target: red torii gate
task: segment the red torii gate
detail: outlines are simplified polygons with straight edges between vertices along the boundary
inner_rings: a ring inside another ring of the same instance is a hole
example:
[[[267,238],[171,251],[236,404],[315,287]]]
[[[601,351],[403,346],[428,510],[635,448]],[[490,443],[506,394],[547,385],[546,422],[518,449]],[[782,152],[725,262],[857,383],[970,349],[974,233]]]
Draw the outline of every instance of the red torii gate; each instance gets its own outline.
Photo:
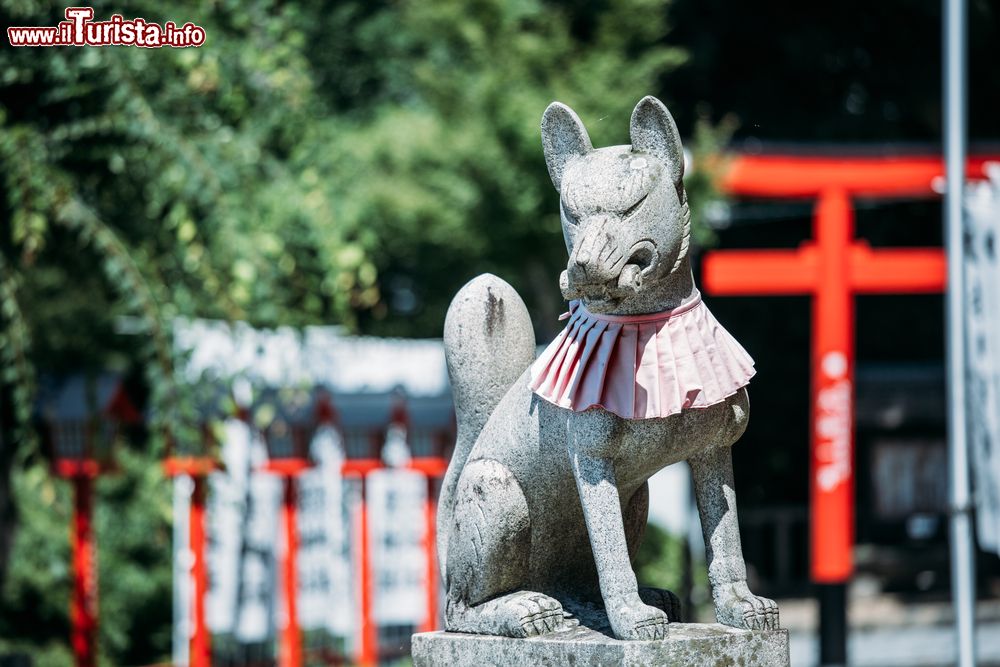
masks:
[[[833,608],[824,604],[825,622],[838,627],[822,641],[822,657],[843,661],[846,657],[846,621],[842,589],[853,573],[852,547],[854,542],[854,294],[935,293],[945,290],[946,260],[941,248],[873,249],[864,240],[855,238],[852,196],[873,199],[935,196],[934,183],[943,177],[944,165],[940,156],[831,158],[760,155],[732,157],[721,181],[721,189],[729,195],[766,198],[815,200],[813,238],[793,250],[733,250],[708,252],[704,258],[702,283],[707,293],[718,295],[812,295],[812,302],[810,519],[811,577],[814,582],[840,588]],[[967,178],[984,179],[983,165],[1000,157],[974,157],[967,162]]]

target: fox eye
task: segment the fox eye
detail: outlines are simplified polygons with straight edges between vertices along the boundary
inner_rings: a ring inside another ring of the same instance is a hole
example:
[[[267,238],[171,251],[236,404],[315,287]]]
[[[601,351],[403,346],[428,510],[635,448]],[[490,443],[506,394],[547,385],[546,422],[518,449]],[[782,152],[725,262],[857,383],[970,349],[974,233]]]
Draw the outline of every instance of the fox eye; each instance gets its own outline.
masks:
[[[562,215],[565,220],[571,225],[576,226],[578,223],[577,219],[568,211],[566,206],[560,202],[560,206]]]
[[[622,218],[626,218],[630,216],[638,210],[642,205],[648,197],[648,193],[644,195],[636,202],[621,214]]]

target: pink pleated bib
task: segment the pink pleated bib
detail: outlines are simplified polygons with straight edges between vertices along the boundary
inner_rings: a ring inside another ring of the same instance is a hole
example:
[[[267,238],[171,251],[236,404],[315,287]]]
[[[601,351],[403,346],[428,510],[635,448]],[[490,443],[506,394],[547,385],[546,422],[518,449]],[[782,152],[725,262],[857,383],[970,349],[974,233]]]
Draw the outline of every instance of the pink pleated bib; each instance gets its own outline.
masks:
[[[691,300],[670,311],[634,316],[603,315],[589,312],[580,301],[571,301],[567,326],[531,366],[531,388],[540,397],[558,406],[577,411],[600,407],[626,419],[664,418],[690,408],[704,408],[721,402],[747,384],[755,372],[752,359],[744,349],[717,321],[696,292]]]

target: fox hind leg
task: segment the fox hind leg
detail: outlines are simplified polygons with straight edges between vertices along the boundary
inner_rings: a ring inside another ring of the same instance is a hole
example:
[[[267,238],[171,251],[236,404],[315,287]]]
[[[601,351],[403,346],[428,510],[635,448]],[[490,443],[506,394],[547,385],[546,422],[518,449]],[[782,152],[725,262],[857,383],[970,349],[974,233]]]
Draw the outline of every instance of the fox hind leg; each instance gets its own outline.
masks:
[[[564,619],[563,609],[558,601],[543,594],[525,590],[530,548],[530,519],[526,499],[520,486],[509,469],[497,461],[480,459],[470,462],[465,466],[458,484],[452,526],[447,553],[447,577],[448,597],[446,613],[446,628],[452,631],[520,637],[537,635],[561,629]]]

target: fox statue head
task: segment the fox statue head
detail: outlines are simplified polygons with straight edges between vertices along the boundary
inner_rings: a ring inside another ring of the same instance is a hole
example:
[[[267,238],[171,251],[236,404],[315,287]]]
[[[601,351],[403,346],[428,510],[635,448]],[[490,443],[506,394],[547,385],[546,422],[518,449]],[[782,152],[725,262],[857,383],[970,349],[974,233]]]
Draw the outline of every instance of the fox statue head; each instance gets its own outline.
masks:
[[[582,300],[587,309],[597,313],[634,314],[653,312],[672,307],[693,289],[687,257],[690,235],[690,213],[683,184],[684,155],[676,124],[664,104],[648,95],[635,106],[630,123],[631,144],[594,149],[583,123],[572,109],[555,101],[544,111],[541,127],[545,159],[553,184],[560,195],[560,216],[570,261],[559,279],[564,298]]]

